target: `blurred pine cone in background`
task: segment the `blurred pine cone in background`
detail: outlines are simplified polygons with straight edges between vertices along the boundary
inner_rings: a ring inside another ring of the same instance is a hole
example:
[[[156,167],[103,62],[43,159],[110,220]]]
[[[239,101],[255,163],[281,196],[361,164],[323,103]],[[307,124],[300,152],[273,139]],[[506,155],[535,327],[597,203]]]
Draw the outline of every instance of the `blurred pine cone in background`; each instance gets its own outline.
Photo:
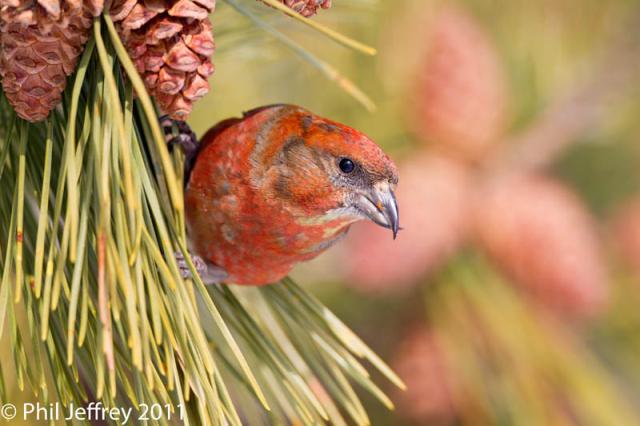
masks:
[[[621,206],[613,217],[610,229],[614,240],[615,248],[630,267],[634,269],[636,273],[640,274],[640,197],[636,197],[629,200]]]
[[[565,316],[578,318],[591,316],[602,311],[608,298],[608,282],[605,262],[601,252],[594,222],[578,198],[572,191],[551,179],[539,176],[517,176],[497,180],[485,191],[480,193],[476,213],[476,233],[479,246],[485,250],[502,270],[518,285],[544,305]]]
[[[215,9],[215,0],[115,0],[112,4],[109,12],[130,55],[143,79],[150,94],[155,97],[163,113],[169,114],[172,118],[184,120],[190,114],[194,102],[204,96],[209,90],[208,77],[215,71],[211,59],[215,48],[211,25],[207,16]]]
[[[281,3],[285,5],[301,15],[306,17],[310,17],[316,14],[319,7],[320,8],[327,9],[331,7],[332,0],[277,0]]]
[[[414,86],[411,91],[413,97],[412,126],[419,139],[456,154],[463,160],[480,161],[503,134],[505,123],[507,92],[504,73],[494,45],[482,29],[466,11],[452,6],[444,6],[430,22],[431,29],[428,35],[422,61],[418,63]]]
[[[67,77],[75,70],[78,59],[88,38],[93,19],[102,12],[103,0],[78,1],[56,0],[3,0],[0,9],[0,72],[4,92],[19,116],[24,119],[33,122],[45,119],[49,113],[61,100],[61,94],[65,87]]]
[[[349,254],[343,258],[347,285],[366,293],[379,293],[400,292],[417,285],[424,276],[438,267],[461,245],[466,234],[469,209],[471,177],[466,167],[446,157],[424,153],[411,161],[400,165],[402,181],[397,190],[397,196],[401,219],[400,223],[403,229],[396,240],[391,239],[387,230],[364,223],[353,226],[343,248]]]
[[[394,399],[398,404],[398,412],[405,417],[419,424],[450,424],[455,418],[455,413],[452,392],[454,372],[449,369],[445,355],[441,348],[436,334],[426,329],[419,329],[406,336],[400,344],[392,366],[407,385],[406,391],[397,391]]]

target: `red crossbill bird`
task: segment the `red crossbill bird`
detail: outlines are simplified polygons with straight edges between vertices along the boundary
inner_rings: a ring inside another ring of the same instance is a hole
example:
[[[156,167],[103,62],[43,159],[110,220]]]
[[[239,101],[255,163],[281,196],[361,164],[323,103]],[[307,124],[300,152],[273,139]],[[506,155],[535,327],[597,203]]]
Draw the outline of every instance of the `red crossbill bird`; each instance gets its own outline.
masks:
[[[263,285],[276,282],[286,276],[295,264],[315,257],[345,236],[351,224],[361,220],[370,220],[391,230],[395,239],[399,226],[399,216],[394,191],[398,181],[397,170],[392,160],[370,139],[362,133],[344,125],[318,116],[300,107],[289,105],[272,105],[249,111],[241,117],[226,120],[211,128],[197,144],[194,135],[183,122],[178,124],[181,133],[171,141],[184,147],[186,162],[185,214],[192,256],[205,281],[253,285]]]

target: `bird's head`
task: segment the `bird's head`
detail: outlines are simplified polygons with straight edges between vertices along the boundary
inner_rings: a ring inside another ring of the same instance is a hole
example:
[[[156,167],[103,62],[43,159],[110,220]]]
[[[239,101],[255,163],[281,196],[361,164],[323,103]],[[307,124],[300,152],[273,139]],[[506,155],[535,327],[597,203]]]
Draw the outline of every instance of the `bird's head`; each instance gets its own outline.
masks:
[[[343,219],[350,221],[368,219],[384,227],[391,229],[395,238],[399,228],[398,208],[394,193],[398,180],[397,169],[392,160],[367,136],[347,126],[318,116],[300,107],[288,105],[275,105],[248,112],[244,117],[260,123],[257,130],[255,151],[251,157],[255,172],[251,179],[260,185],[269,199],[282,203],[288,209],[302,218],[316,218],[320,220]]]

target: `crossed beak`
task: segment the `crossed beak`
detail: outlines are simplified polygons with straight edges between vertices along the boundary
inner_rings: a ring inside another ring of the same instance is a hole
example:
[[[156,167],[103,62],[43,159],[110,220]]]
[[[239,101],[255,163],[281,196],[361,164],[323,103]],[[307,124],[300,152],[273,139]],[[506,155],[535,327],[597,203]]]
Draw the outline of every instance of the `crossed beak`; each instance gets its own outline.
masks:
[[[371,190],[365,193],[361,194],[357,204],[358,209],[363,212],[366,216],[375,223],[381,226],[392,230],[393,238],[396,238],[399,228],[399,213],[396,199],[390,184],[387,182],[379,182],[373,186]]]

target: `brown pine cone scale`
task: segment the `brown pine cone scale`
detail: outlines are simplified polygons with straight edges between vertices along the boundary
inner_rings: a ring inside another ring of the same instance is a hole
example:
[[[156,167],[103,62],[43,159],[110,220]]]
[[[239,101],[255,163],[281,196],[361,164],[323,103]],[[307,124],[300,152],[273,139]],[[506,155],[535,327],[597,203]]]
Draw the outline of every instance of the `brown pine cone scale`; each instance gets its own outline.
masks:
[[[110,10],[110,14],[117,26],[120,35],[143,80],[148,91],[157,101],[162,111],[174,118],[184,120],[190,113],[194,102],[204,96],[209,91],[208,77],[215,71],[211,59],[215,49],[211,26],[207,15],[215,9],[214,0],[116,0]]]
[[[310,17],[316,14],[319,8],[326,9],[331,8],[331,0],[277,0],[281,3],[285,5],[294,11],[305,17]]]
[[[61,100],[61,94],[65,87],[67,78],[76,68],[78,59],[87,40],[93,18],[102,12],[103,2],[99,0],[88,1],[24,0],[6,0],[0,7],[0,73],[5,94],[19,116],[27,121],[39,121],[45,119],[49,113]]]

